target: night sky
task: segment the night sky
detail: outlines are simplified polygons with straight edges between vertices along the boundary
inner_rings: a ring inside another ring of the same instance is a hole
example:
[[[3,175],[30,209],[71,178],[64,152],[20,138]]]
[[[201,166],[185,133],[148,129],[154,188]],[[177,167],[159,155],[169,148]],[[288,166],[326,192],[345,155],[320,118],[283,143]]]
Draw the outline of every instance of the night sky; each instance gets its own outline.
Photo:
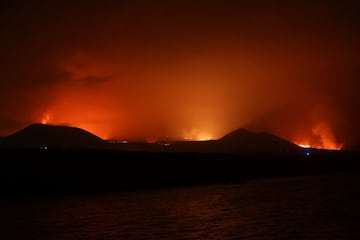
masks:
[[[106,139],[114,138],[153,141],[166,138],[199,140],[216,139],[237,128],[247,128],[254,131],[267,131],[299,144],[325,148],[360,148],[360,99],[359,95],[360,65],[360,4],[355,1],[245,1],[192,1],[182,0],[136,1],[8,1],[2,0],[0,7],[0,135],[8,135],[32,123],[40,122],[80,127]]]

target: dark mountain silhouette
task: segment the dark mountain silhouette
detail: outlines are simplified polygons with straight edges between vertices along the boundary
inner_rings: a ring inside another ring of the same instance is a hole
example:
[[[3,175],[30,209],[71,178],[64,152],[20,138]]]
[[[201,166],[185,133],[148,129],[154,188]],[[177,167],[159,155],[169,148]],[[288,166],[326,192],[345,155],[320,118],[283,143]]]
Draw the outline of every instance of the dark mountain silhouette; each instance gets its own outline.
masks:
[[[342,172],[360,171],[359,160],[360,153],[308,149],[304,149],[283,139],[268,133],[256,133],[243,129],[236,130],[217,140],[199,142],[195,141],[175,142],[170,144],[152,143],[109,143],[94,135],[82,129],[71,127],[34,124],[2,139],[0,155],[2,162],[0,174],[0,199],[10,197],[34,196],[52,194],[67,194],[88,193],[110,191],[109,192],[137,189],[184,186],[198,184],[225,183],[242,183],[248,179]]]
[[[301,148],[295,144],[282,138],[266,132],[256,133],[249,131],[245,129],[239,129],[229,133],[218,140],[219,143],[222,147],[231,151],[236,151],[238,150],[247,152],[270,153],[293,153],[299,151]]]
[[[227,134],[218,140],[206,141],[201,142],[191,141],[177,142],[171,145],[171,148],[176,151],[189,152],[214,152],[236,154],[290,154],[303,152],[302,148],[286,140],[266,132],[260,133],[256,133],[249,131],[245,129],[238,129]]]
[[[265,132],[261,133],[257,133],[244,129],[235,130],[227,134],[218,140],[202,141],[182,141],[174,142],[167,146],[157,143],[152,144],[144,143],[111,144],[91,133],[79,128],[66,126],[58,126],[39,124],[33,124],[19,131],[12,135],[0,139],[0,146],[7,148],[93,148],[97,149],[102,148],[127,151],[167,152],[188,152],[211,153],[242,154],[249,154],[253,155],[266,154],[290,154],[303,152],[303,149],[292,143],[286,140],[271,134]]]
[[[39,124],[33,124],[13,134],[2,139],[1,147],[14,148],[100,148],[105,147],[106,143],[105,141],[93,134],[82,129],[74,127],[64,126],[59,126]]]

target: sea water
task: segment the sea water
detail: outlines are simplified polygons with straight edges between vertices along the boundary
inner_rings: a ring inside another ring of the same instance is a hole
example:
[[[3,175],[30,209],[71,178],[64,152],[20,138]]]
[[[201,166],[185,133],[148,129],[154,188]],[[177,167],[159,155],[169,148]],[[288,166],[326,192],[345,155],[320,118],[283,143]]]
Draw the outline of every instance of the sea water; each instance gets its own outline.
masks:
[[[253,239],[360,239],[360,176],[353,174],[338,174],[270,179],[251,180],[244,184],[209,185],[175,188],[96,194],[31,198],[0,202],[0,239],[52,240],[93,239]]]

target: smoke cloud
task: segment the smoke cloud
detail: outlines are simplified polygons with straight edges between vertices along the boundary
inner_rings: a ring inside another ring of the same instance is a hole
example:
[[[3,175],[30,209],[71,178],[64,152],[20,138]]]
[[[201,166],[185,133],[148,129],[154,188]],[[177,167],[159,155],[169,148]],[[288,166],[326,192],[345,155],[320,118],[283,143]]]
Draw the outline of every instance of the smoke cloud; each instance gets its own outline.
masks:
[[[257,131],[267,131],[297,143],[328,148],[357,148],[359,141],[360,110],[357,91],[359,76],[359,30],[358,4],[350,2],[306,1],[299,3],[289,3],[285,1],[243,1],[239,3],[231,1],[130,1],[82,4],[63,1],[56,4],[24,3],[3,3],[1,17],[2,26],[0,41],[2,46],[1,69],[0,135],[9,134],[31,123],[44,121],[53,124],[62,124],[81,127],[105,138],[153,140],[166,138],[173,139],[216,139],[237,128],[244,127]]]

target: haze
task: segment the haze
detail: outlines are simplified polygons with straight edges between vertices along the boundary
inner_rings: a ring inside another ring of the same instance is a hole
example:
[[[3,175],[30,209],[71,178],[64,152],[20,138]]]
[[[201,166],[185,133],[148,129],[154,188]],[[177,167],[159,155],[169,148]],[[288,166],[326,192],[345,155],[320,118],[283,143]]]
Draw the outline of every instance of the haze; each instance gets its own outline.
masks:
[[[360,116],[358,89],[360,63],[359,58],[359,3],[350,1],[183,1],[170,1],[52,1],[43,3],[4,1],[0,4],[1,45],[0,70],[0,135],[10,134],[34,122],[69,125],[83,128],[103,138],[110,139],[128,139],[152,141],[163,139],[191,139],[195,140],[216,139],[235,129],[242,127],[257,131],[267,131],[299,144],[331,149],[348,148],[359,148]]]

